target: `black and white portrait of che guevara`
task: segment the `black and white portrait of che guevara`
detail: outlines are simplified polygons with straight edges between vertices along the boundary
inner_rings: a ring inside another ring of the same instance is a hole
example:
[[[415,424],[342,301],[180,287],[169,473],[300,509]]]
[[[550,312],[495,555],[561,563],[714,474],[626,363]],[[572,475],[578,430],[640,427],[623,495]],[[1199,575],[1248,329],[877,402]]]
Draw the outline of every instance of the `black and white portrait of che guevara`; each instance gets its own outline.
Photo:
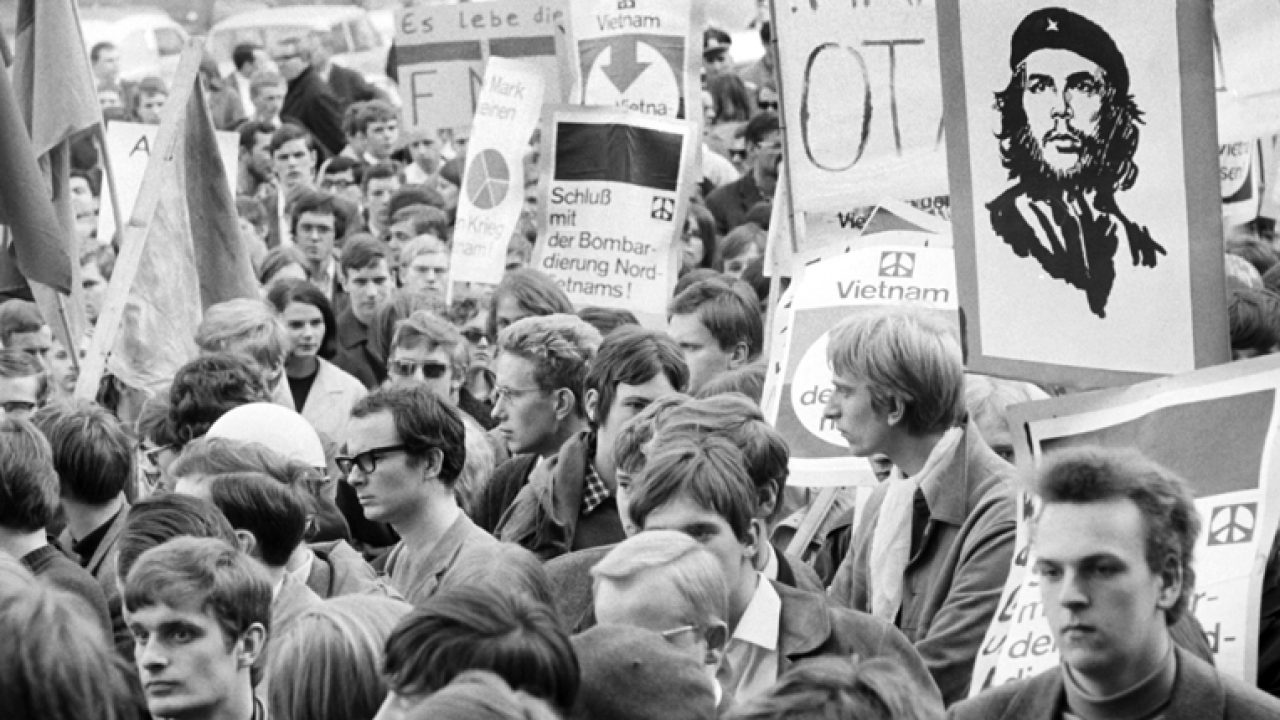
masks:
[[[1103,319],[1115,279],[1117,262],[1154,269],[1165,250],[1144,225],[1126,215],[1116,196],[1133,187],[1140,171],[1134,161],[1139,142],[1142,113],[1130,92],[1130,77],[1124,56],[1108,32],[1088,18],[1062,8],[1043,8],[1024,17],[1012,35],[1009,85],[995,94],[995,106],[1000,115],[999,141],[1001,160],[1013,185],[987,204],[992,230],[1020,257],[1036,260],[1047,274],[1083,291],[1091,312]]]

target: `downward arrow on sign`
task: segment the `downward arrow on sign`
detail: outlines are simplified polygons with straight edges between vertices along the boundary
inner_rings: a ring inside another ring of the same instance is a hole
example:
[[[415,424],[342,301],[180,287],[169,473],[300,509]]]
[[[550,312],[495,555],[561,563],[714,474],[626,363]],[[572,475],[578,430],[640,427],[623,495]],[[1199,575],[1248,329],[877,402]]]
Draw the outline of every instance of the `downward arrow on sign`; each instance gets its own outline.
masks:
[[[634,37],[616,37],[609,40],[610,56],[610,64],[601,68],[611,82],[621,93],[625,93],[635,81],[652,63],[637,61],[637,50],[638,40]]]

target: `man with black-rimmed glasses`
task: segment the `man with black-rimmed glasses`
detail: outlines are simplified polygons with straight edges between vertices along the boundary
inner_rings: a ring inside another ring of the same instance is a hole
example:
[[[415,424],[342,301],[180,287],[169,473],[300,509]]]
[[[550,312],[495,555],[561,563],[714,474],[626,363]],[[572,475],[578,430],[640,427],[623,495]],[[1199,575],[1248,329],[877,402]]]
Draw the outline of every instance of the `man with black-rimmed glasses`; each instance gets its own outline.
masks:
[[[466,459],[465,432],[460,411],[421,382],[406,381],[374,391],[353,406],[345,451],[335,459],[369,520],[390,524],[402,540],[390,551],[384,568],[391,584],[408,600],[418,606],[432,596],[453,569],[466,564],[483,568],[501,578],[502,555],[499,551],[500,543],[470,520],[460,509],[453,490]]]

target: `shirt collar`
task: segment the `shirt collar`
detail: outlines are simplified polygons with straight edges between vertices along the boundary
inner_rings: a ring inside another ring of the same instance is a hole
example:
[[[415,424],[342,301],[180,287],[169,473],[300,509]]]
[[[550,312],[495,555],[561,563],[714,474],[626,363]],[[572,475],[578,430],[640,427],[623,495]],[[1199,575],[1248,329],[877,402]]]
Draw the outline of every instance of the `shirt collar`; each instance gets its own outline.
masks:
[[[758,575],[756,588],[753,596],[733,632],[733,639],[752,644],[771,652],[777,651],[780,628],[780,619],[782,607],[781,599],[770,581]]]
[[[771,543],[766,542],[765,547],[766,559],[764,568],[760,571],[765,580],[777,580],[779,571],[779,560],[776,550]]]

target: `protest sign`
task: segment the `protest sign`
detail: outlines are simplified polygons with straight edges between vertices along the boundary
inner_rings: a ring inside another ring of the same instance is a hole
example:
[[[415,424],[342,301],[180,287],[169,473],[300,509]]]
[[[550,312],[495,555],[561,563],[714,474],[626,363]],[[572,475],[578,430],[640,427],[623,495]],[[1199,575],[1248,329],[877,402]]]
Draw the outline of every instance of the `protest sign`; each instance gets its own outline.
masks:
[[[695,17],[694,10],[702,6],[689,0],[573,0],[570,4],[570,65],[575,75],[573,101],[579,104],[618,107],[661,117],[701,117],[697,58],[701,48],[701,16]]]
[[[955,323],[956,297],[952,252],[944,236],[899,230],[880,234],[881,245],[856,247],[805,263],[797,262],[797,271],[787,297],[776,309],[781,314],[774,327],[762,406],[766,416],[791,447],[790,483],[798,486],[869,485],[876,483],[867,460],[850,456],[847,442],[822,414],[833,390],[831,371],[827,362],[827,347],[830,331],[851,314],[896,305],[914,305],[943,312]],[[935,239],[940,246],[924,246]]]
[[[697,141],[696,126],[690,121],[657,118],[629,111],[564,107],[553,110],[550,119],[550,152],[546,154],[540,218],[540,231],[532,266],[554,278],[576,307],[596,306],[630,310],[646,327],[665,328],[665,307],[673,289],[679,253],[672,250],[682,231],[689,194],[690,162]]]
[[[463,282],[497,283],[503,274],[508,242],[518,222],[524,196],[524,157],[528,150],[528,142],[538,122],[545,85],[542,75],[527,63],[494,56],[489,60],[468,147],[468,159],[459,196],[450,265],[450,283]]]
[[[854,3],[831,0],[777,0],[773,20],[778,43],[788,51],[779,54],[778,72],[794,207],[797,212],[841,210],[871,206],[886,194],[903,201],[945,194],[945,158],[942,149],[942,103],[934,0],[906,3]],[[877,193],[860,204],[849,201],[866,193],[869,186]],[[906,172],[892,169],[900,158],[913,170]]]
[[[109,124],[106,131],[106,152],[110,155],[116,175],[116,184],[120,195],[119,202],[122,212],[130,213],[134,208],[147,164],[156,142],[159,126],[116,121]],[[238,135],[233,132],[217,131],[215,136],[229,187],[234,198],[238,168]],[[97,237],[103,243],[109,242],[117,230],[112,203],[103,202],[100,207]]]
[[[539,69],[543,79],[546,97],[556,103],[561,100],[561,59],[566,0],[503,0],[463,5],[418,5],[397,11],[396,52],[400,93],[404,103],[402,122],[409,127],[427,129],[433,136],[440,131],[459,132],[469,127],[479,104],[486,60],[494,56],[524,61]]]
[[[1251,685],[1255,684],[1260,600],[1264,566],[1275,534],[1280,498],[1280,456],[1275,451],[1280,381],[1280,358],[1269,356],[1119,389],[1063,397],[1016,406],[1009,411],[1009,422],[1020,465],[1038,465],[1048,451],[1082,445],[1134,448],[1188,480],[1203,524],[1194,552],[1195,590],[1188,607],[1204,629],[1218,669]],[[971,694],[1057,666],[1058,654],[1041,599],[1038,577],[1031,569],[1035,561],[1028,525],[1035,509],[1032,499],[1024,497],[1019,511],[1015,558],[997,612],[976,660]]]
[[[1092,388],[1185,371],[1229,360],[1223,273],[1204,270],[1221,266],[1221,208],[1212,76],[1210,5],[1202,2],[1120,3],[1092,0],[1013,4],[996,0],[939,0],[939,18],[958,279],[971,371]]]

